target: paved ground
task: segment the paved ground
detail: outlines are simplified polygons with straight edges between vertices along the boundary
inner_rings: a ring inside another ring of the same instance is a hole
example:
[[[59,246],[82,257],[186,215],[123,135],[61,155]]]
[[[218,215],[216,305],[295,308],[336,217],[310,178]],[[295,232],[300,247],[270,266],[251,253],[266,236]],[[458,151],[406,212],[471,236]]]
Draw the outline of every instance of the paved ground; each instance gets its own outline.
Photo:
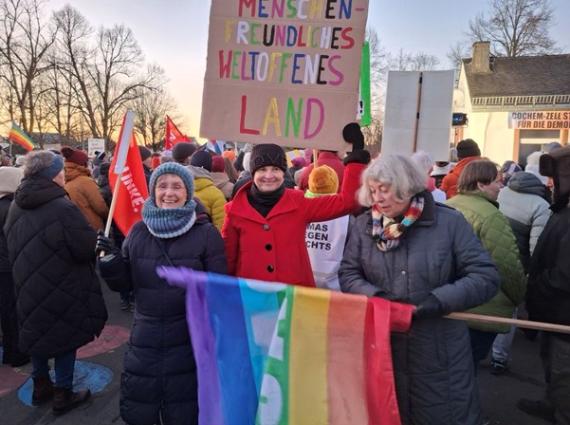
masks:
[[[488,365],[484,364],[479,375],[480,392],[485,416],[490,419],[492,425],[541,425],[546,423],[526,415],[516,409],[515,404],[519,397],[539,398],[543,393],[542,375],[538,353],[538,342],[531,342],[525,339],[521,332],[516,335],[511,372],[499,377],[491,375]],[[111,347],[109,351],[84,360],[111,368],[114,374],[114,380],[100,393],[95,395],[88,405],[57,418],[52,415],[49,406],[36,408],[26,406],[18,398],[16,390],[0,397],[0,425],[43,425],[47,424],[68,425],[100,425],[123,424],[119,416],[119,385],[123,354],[125,349],[124,345],[118,348]],[[109,324],[130,328],[132,314],[119,311],[119,295],[104,290],[110,315]],[[29,373],[31,367],[27,366],[19,372],[23,374]],[[5,371],[0,370],[0,379]],[[444,424],[425,424],[429,425],[446,425]]]

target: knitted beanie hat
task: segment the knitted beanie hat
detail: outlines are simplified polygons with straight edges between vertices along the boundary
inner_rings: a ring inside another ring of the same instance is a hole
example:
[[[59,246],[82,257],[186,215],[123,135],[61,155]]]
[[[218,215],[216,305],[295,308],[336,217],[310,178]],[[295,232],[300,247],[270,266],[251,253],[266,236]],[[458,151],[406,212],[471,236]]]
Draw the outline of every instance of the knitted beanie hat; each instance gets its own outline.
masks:
[[[61,149],[61,153],[66,160],[66,161],[74,163],[81,166],[86,167],[88,160],[88,154],[81,150],[77,150],[70,147],[64,147]]]
[[[173,174],[178,176],[182,179],[187,191],[187,203],[193,200],[194,194],[194,179],[192,174],[189,169],[182,165],[174,162],[167,162],[156,168],[151,175],[149,186],[149,195],[155,205],[156,205],[155,191],[158,178],[163,175],[168,174]]]
[[[287,170],[287,162],[285,153],[281,147],[275,144],[259,144],[254,146],[251,155],[250,162],[250,171],[253,176],[258,169],[267,166],[273,166],[279,168],[285,173]]]
[[[181,163],[186,163],[189,157],[193,155],[197,148],[195,144],[186,142],[182,142],[176,144],[172,150],[172,157],[176,162]]]
[[[217,155],[213,157],[212,158],[211,172],[224,172],[225,170],[225,162],[223,157],[221,156]]]
[[[459,160],[469,157],[476,156],[481,156],[480,150],[477,144],[474,140],[470,139],[464,139],[458,143],[457,148],[457,155]]]
[[[209,152],[201,150],[196,152],[192,155],[190,163],[192,166],[204,168],[208,171],[212,171],[212,156]]]
[[[308,184],[309,190],[314,194],[333,194],[337,193],[339,185],[339,180],[335,171],[330,167],[326,165],[322,165],[313,169],[309,175]]]
[[[40,176],[51,180],[57,176],[64,168],[64,162],[62,156],[56,154],[50,151],[31,151],[25,156],[24,177],[36,176]]]

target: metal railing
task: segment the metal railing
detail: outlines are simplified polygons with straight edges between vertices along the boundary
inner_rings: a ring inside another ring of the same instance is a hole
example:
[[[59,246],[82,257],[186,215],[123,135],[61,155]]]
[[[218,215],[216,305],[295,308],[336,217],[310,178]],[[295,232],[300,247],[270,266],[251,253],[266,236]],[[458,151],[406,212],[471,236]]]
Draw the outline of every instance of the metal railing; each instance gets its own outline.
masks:
[[[543,109],[547,108],[552,109],[566,109],[570,108],[570,94],[564,95],[551,95],[529,96],[503,96],[481,97],[476,97],[472,99],[472,107],[474,111],[497,110],[506,110],[511,111],[516,110]]]

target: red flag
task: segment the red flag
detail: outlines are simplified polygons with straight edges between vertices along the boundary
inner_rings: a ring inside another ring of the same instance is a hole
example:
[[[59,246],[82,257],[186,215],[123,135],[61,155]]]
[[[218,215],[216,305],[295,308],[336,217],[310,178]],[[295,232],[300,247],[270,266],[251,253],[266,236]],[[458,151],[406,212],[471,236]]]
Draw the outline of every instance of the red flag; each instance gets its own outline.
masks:
[[[190,142],[189,138],[181,133],[176,126],[169,116],[166,116],[165,137],[164,150],[171,150],[175,144],[182,142]]]
[[[148,197],[148,191],[142,161],[134,133],[130,141],[125,165],[121,178],[121,182],[116,198],[116,206],[113,215],[113,220],[121,232],[126,236],[133,225],[142,219],[141,215],[144,202]],[[118,157],[120,143],[117,143],[109,171],[109,177],[110,187],[114,189],[118,177],[115,171],[115,165]]]

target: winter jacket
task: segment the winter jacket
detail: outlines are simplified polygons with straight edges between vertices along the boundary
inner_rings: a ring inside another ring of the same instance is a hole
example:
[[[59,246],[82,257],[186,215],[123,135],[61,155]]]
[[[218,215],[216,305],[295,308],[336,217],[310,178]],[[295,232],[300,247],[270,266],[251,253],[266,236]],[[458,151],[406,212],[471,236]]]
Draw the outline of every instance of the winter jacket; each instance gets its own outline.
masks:
[[[529,275],[528,293],[526,299],[526,305],[531,320],[570,325],[570,263],[569,259],[570,245],[570,206],[553,214],[546,225],[538,241],[531,260]],[[555,334],[559,337],[570,340],[570,336],[561,334]]]
[[[8,249],[6,241],[6,238],[2,229],[6,220],[11,203],[13,199],[13,195],[6,195],[0,199],[0,273],[11,273],[11,266],[8,255]]]
[[[517,172],[510,179],[507,186],[500,191],[498,199],[500,211],[506,216],[510,223],[516,239],[525,273],[528,271],[531,256],[539,237],[543,230],[550,216],[550,208],[549,204],[546,200],[546,188],[537,177],[530,173],[522,172]]]
[[[188,166],[190,169],[194,176],[195,192],[195,196],[199,199],[206,209],[206,211],[211,218],[214,225],[220,230],[224,221],[225,212],[224,211],[224,205],[227,203],[223,193],[215,186],[209,171],[201,167]]]
[[[16,194],[4,227],[17,295],[17,308],[20,327],[20,350],[26,353],[49,358],[78,348],[88,343],[100,334],[107,318],[107,314],[99,282],[94,270],[96,233],[89,225],[80,211],[67,197],[65,190],[51,180],[37,177],[24,179]]]
[[[461,212],[472,227],[474,232],[488,251],[498,268],[501,280],[500,291],[491,301],[470,311],[471,313],[511,318],[514,310],[524,299],[526,287],[526,279],[515,237],[507,219],[499,210],[497,204],[490,201],[481,194],[475,193],[471,194],[459,194],[446,203]],[[505,325],[470,323],[469,326],[474,329],[490,332],[505,333],[510,330],[510,325]]]
[[[158,239],[151,235],[146,225],[142,222],[135,224],[129,233],[122,247],[122,253],[116,252],[99,260],[99,267],[102,276],[112,289],[118,291],[135,290],[136,308],[128,349],[125,355],[121,386],[120,412],[124,421],[131,425],[143,425],[161,423],[168,425],[198,424],[198,412],[196,367],[186,320],[185,297],[184,290],[170,286],[156,274],[156,267],[163,265],[185,266],[193,269],[225,274],[227,270],[222,239],[214,226],[208,222],[206,215],[197,212],[197,220],[188,232],[176,238],[168,239]],[[163,421],[159,422],[159,414]]]
[[[222,231],[225,244],[229,273],[235,276],[307,286],[315,286],[314,280],[305,242],[305,230],[309,223],[330,220],[347,214],[357,209],[358,205],[355,198],[355,193],[360,184],[360,177],[365,165],[354,163],[346,167],[341,193],[337,195],[312,199],[305,198],[302,191],[286,188],[283,195],[265,218],[259,214],[249,203],[247,195],[252,183],[246,184],[226,206],[226,217]]]
[[[230,200],[232,195],[234,184],[230,182],[228,175],[224,172],[211,172],[211,177],[214,184],[219,190],[223,193],[226,200]]]
[[[95,230],[99,230],[104,228],[108,213],[108,209],[96,183],[91,177],[88,169],[66,160],[65,165],[65,188],[71,200],[81,211],[91,226]]]
[[[321,151],[318,156],[317,162],[318,166],[325,165],[330,166],[336,173],[338,177],[339,181],[339,189],[342,184],[343,175],[344,171],[344,166],[342,161],[335,152]],[[314,167],[313,162],[311,164],[303,168],[300,179],[299,184],[299,189],[306,191],[308,188],[308,184],[309,176]]]
[[[447,199],[451,198],[457,194],[457,187],[459,178],[462,172],[466,165],[473,161],[481,159],[482,158],[478,156],[474,156],[465,158],[458,162],[451,172],[443,178],[440,188],[442,190],[446,193]]]
[[[372,237],[372,219],[369,211],[359,216],[349,230],[349,237],[339,272],[340,285],[343,292],[381,297],[389,300],[418,305],[431,294],[441,302],[445,313],[463,311],[486,302],[497,293],[499,278],[495,265],[461,214],[445,206],[435,203],[429,193],[424,192],[425,204],[422,214],[413,226],[409,228],[397,248],[387,252],[380,251]],[[403,425],[443,424],[448,425],[481,425],[481,420],[477,386],[475,381],[468,329],[465,322],[443,319],[415,319],[409,333],[404,335],[392,334],[392,350],[398,400]]]

